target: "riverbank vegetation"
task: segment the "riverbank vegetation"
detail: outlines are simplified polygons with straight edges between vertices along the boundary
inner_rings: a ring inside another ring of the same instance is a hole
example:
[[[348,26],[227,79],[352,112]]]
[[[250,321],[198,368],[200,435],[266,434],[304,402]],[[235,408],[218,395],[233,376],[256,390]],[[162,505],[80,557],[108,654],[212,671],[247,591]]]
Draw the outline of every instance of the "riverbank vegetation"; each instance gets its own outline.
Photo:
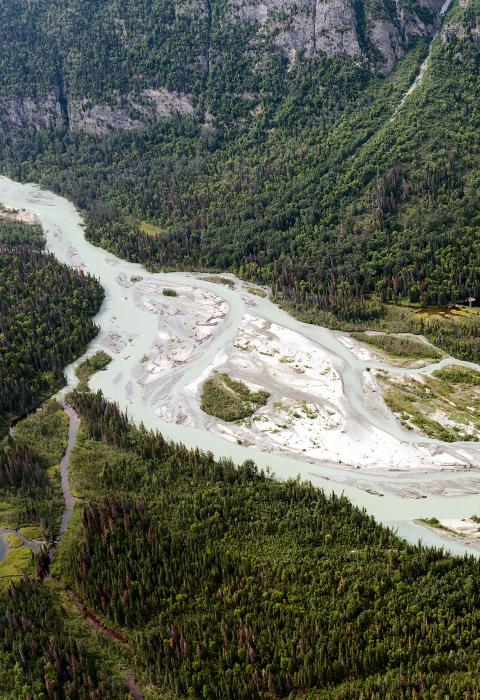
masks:
[[[233,279],[219,275],[205,275],[200,278],[211,283],[217,284],[221,284],[231,289],[235,288],[235,282]]]
[[[5,536],[5,541],[8,548],[4,559],[0,563],[0,591],[6,588],[15,580],[23,579],[23,577],[33,573],[33,556],[30,550],[16,534],[10,534]]]
[[[61,264],[50,254],[43,252],[44,243],[39,227],[0,219],[0,334],[2,349],[0,356],[0,436],[5,434],[13,419],[32,410],[64,384],[63,368],[84,350],[87,344],[96,335],[97,327],[91,319],[99,309],[103,296],[101,286],[94,278]]]
[[[260,390],[255,392],[250,390],[245,383],[234,379],[225,373],[217,372],[203,383],[201,394],[201,410],[208,414],[229,422],[246,418],[254,414],[259,408],[267,403],[269,396],[268,392]]]
[[[473,515],[469,518],[455,519],[446,519],[440,520],[435,517],[420,519],[417,521],[425,526],[443,530],[444,532],[453,537],[463,539],[470,544],[480,545],[480,528],[479,526],[480,520],[477,516]]]
[[[385,401],[389,407],[407,427],[418,429],[427,436],[450,442],[480,439],[480,373],[458,365],[449,365],[440,370],[436,370],[431,377],[408,378],[391,372],[378,371],[377,376],[384,392]]]
[[[433,376],[446,382],[456,385],[468,385],[471,387],[480,387],[480,372],[474,369],[460,365],[454,364],[449,365],[445,366],[441,369],[433,371]]]
[[[103,351],[97,351],[94,355],[81,362],[75,370],[75,374],[79,380],[77,390],[85,391],[89,389],[88,384],[89,379],[97,372],[105,369],[111,361],[110,355]]]
[[[411,337],[399,336],[391,334],[380,334],[354,333],[350,335],[357,340],[367,344],[388,354],[402,358],[407,358],[412,360],[421,359],[428,359],[433,360],[443,358],[443,353],[418,339]]]
[[[326,326],[333,329],[357,333],[372,331],[389,334],[394,333],[406,333],[423,336],[434,346],[447,354],[465,361],[480,362],[480,309],[473,308],[460,315],[419,313],[415,307],[405,305],[391,304],[382,305],[378,316],[367,321],[363,320],[346,322],[341,320],[330,311],[323,311],[313,306],[307,309],[299,304],[281,304],[287,311],[304,322]]]
[[[306,483],[271,481],[249,461],[237,470],[229,460],[215,461],[211,455],[166,442],[159,434],[133,427],[115,406],[106,402],[99,393],[73,394],[74,405],[82,417],[83,441],[74,479],[82,479],[85,498],[60,549],[55,570],[95,613],[132,642],[134,659],[155,694],[215,698],[288,697],[291,693],[314,698],[403,697],[474,696],[480,692],[476,670],[479,660],[475,643],[480,597],[475,581],[480,573],[480,562],[471,558],[452,557],[435,550],[408,545],[342,497],[329,497]],[[131,458],[131,469],[122,468],[122,461]]]
[[[262,298],[266,298],[268,296],[268,292],[264,289],[260,287],[251,285],[247,285],[245,289],[248,293],[253,294]]]
[[[459,319],[438,310],[480,295],[479,249],[479,0],[454,7],[455,22],[435,44],[423,83],[391,119],[428,49],[428,38],[412,40],[405,56],[388,78],[371,75],[366,64],[326,56],[290,61],[273,42],[258,40],[253,23],[232,29],[226,4],[210,2],[193,17],[171,3],[1,2],[2,100],[17,100],[12,111],[1,109],[0,169],[14,177],[41,183],[71,198],[85,214],[90,241],[152,269],[197,269],[221,275],[227,271],[272,289],[273,298],[301,318],[338,328],[418,333],[449,354],[468,360],[480,360],[480,318],[474,308]],[[248,461],[236,469],[231,461],[165,441],[161,435],[133,425],[98,393],[77,390],[71,397],[83,423],[72,458],[72,480],[83,501],[77,505],[52,570],[99,618],[129,641],[124,653],[155,698],[188,697],[224,700],[294,697],[319,700],[479,698],[480,561],[405,543],[343,497],[330,496],[300,481],[275,482]],[[34,407],[63,383],[62,368],[76,357],[97,330],[91,320],[102,299],[99,284],[43,254],[38,229],[2,220],[0,224],[0,434],[5,434],[12,419]],[[70,598],[52,581],[33,581],[33,575],[0,593],[0,697],[101,700],[126,696],[114,665],[116,646],[77,618]],[[41,528],[46,540],[56,531],[61,503],[57,472],[50,460],[64,439],[60,420],[58,438],[38,429],[42,451],[35,455],[35,438],[6,439],[0,451],[0,509],[7,521]],[[450,402],[464,418],[478,405],[477,383],[458,369],[453,377],[437,377],[396,390],[408,422],[451,438],[457,430]],[[125,107],[127,120],[142,117],[146,90],[153,87],[187,99],[192,111],[172,119],[152,119],[143,127],[86,134],[76,130],[73,115],[81,122]],[[365,38],[364,20],[383,20],[392,3],[355,3],[355,23]],[[253,393],[222,382],[235,411]],[[23,113],[33,112],[34,123],[21,129],[17,123]],[[375,16],[364,18],[361,11],[375,7]]]

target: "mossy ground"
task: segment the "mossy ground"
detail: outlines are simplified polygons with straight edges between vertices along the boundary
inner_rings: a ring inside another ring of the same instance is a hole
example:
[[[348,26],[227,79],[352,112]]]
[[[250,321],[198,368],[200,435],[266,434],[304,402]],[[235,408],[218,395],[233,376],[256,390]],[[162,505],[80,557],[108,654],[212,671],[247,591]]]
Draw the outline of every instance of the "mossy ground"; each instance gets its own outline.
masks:
[[[480,307],[470,307],[463,305],[449,305],[451,306],[437,307],[439,306],[422,307],[415,311],[415,318],[423,318],[454,321],[460,322],[465,320],[480,319]]]
[[[150,222],[144,220],[139,223],[139,229],[144,233],[151,236],[156,236],[160,235],[164,233],[164,229]]]

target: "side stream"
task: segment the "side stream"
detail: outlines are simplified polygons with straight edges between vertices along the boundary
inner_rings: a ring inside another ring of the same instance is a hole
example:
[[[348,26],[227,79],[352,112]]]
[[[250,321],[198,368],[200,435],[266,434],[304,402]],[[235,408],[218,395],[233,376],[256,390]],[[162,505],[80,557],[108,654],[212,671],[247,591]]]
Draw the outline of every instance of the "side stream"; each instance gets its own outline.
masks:
[[[65,534],[72,515],[74,506],[78,499],[72,495],[69,480],[68,471],[70,455],[75,445],[78,431],[80,426],[80,420],[72,406],[62,401],[63,408],[69,419],[67,446],[60,462],[61,485],[64,501],[64,507],[58,536],[54,544],[49,551],[49,558],[51,563],[61,540]],[[8,546],[7,539],[9,535],[16,535],[32,552],[37,553],[40,549],[40,543],[34,540],[30,540],[23,535],[19,530],[7,528],[0,528],[0,564],[4,561],[8,553]]]

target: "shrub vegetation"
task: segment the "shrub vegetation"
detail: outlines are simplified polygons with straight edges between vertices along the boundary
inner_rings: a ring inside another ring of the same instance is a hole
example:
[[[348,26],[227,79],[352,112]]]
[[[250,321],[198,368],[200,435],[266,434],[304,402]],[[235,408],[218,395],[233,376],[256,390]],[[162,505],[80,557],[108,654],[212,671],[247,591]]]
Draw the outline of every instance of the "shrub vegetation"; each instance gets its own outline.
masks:
[[[265,391],[252,392],[243,382],[232,379],[227,373],[216,373],[203,383],[201,394],[201,408],[204,412],[229,422],[239,420],[252,415],[262,406],[266,404],[270,394]]]

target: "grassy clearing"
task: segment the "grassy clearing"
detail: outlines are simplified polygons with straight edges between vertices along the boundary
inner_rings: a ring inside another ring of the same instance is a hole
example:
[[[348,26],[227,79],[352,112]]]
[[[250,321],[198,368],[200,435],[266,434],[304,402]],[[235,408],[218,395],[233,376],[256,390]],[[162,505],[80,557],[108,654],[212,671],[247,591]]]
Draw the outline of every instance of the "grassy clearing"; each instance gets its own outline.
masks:
[[[415,318],[423,318],[441,320],[447,320],[460,322],[464,320],[479,318],[480,316],[480,308],[455,305],[444,307],[423,307],[415,311]]]
[[[75,373],[79,381],[78,389],[82,391],[88,390],[88,380],[98,371],[104,370],[111,361],[112,358],[104,351],[98,351],[93,356],[88,358],[84,361],[76,368]]]
[[[265,391],[252,392],[243,382],[235,380],[224,373],[216,373],[203,384],[201,398],[201,408],[204,412],[229,422],[252,416],[259,408],[267,403],[270,394]]]
[[[355,339],[398,358],[405,358],[413,360],[422,359],[439,359],[443,357],[443,353],[435,349],[418,339],[410,337],[391,335],[393,334],[371,335],[364,333],[352,333],[351,336]]]
[[[42,540],[42,533],[39,527],[31,526],[28,526],[20,528],[20,532],[26,539],[31,540]]]
[[[455,383],[448,379],[448,373],[444,374],[444,370],[438,370],[442,377],[424,377],[422,381],[414,379],[393,378],[384,372],[379,372],[377,376],[383,389],[386,403],[406,427],[418,430],[427,436],[447,442],[475,440],[480,436],[480,391],[475,384],[463,384]]]
[[[476,362],[480,362],[480,308],[461,307],[459,312],[443,307],[440,314],[440,307],[428,307],[428,311],[410,306],[389,304],[384,305],[381,317],[367,321],[355,322],[340,321],[333,313],[312,308],[310,311],[290,303],[279,304],[301,321],[353,333],[370,330],[386,333],[411,333],[415,335],[422,335],[431,343],[448,354],[459,359]]]
[[[166,231],[160,227],[145,220],[139,222],[139,227],[142,232],[150,236],[154,237],[160,235]]]
[[[455,385],[462,384],[473,386],[480,386],[480,372],[458,365],[451,365],[433,372],[433,376],[439,379]]]
[[[30,551],[17,536],[12,534],[8,536],[7,540],[8,544],[8,551],[5,559],[0,565],[0,587],[6,587],[9,583],[11,578],[19,578],[33,570],[32,563],[32,556]]]
[[[58,463],[66,449],[68,436],[68,418],[59,402],[51,400],[44,404],[41,409],[30,415],[18,424],[14,432],[15,442],[25,448],[31,450],[42,467],[47,468]]]

